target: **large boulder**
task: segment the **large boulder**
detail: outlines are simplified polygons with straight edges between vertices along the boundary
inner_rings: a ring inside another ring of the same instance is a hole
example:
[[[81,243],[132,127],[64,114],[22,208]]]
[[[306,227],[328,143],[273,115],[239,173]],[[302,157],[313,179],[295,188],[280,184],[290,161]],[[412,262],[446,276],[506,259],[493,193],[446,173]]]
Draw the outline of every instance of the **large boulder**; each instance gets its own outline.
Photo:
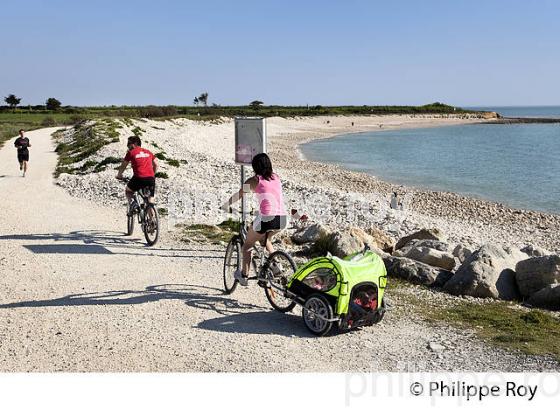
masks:
[[[329,232],[328,228],[323,225],[319,223],[308,225],[303,227],[294,233],[291,238],[294,243],[299,244],[303,244],[317,241],[320,237],[328,234]]]
[[[560,310],[560,284],[552,284],[547,286],[532,294],[526,301],[527,304],[535,307],[539,307],[548,309],[553,310]]]
[[[411,240],[404,246],[394,252],[393,255],[398,256],[405,256],[411,249],[419,247],[425,247],[433,249],[440,251],[447,252],[448,250],[448,244],[444,242],[436,240],[426,239],[422,240],[416,239]]]
[[[442,241],[444,237],[441,231],[435,227],[431,229],[422,229],[418,231],[404,237],[399,240],[395,246],[395,251],[403,247],[408,244],[411,240],[416,239],[423,240],[421,239],[435,240]]]
[[[342,258],[353,253],[363,250],[364,246],[363,242],[351,235],[347,232],[335,232],[331,237],[329,248],[331,253],[335,256]]]
[[[535,257],[518,262],[515,269],[516,273],[515,277],[521,294],[525,298],[531,296],[532,294],[549,285],[560,284],[560,256],[556,255],[549,255],[547,256]]]
[[[383,257],[389,256],[388,254],[381,250],[376,245],[376,243],[372,237],[359,228],[350,228],[349,230],[335,233],[329,236],[329,242],[328,246],[329,250],[332,254],[341,258],[359,251],[362,251],[366,244],[374,252]]]
[[[395,240],[384,231],[376,227],[369,227],[365,231],[373,240],[377,248],[389,253],[393,251],[395,243]]]
[[[528,245],[521,249],[521,253],[522,252],[526,254],[530,257],[537,257],[549,255],[551,254],[551,252],[543,248],[533,245]]]
[[[493,245],[484,245],[466,259],[454,275],[444,286],[444,290],[455,295],[466,295],[477,297],[511,300],[519,299],[519,293],[516,282],[514,269],[518,261],[526,258],[527,255],[516,249],[510,248],[505,248]]]
[[[444,285],[453,275],[450,271],[433,267],[418,261],[403,257],[389,256],[383,259],[389,276],[398,277],[413,283],[429,286],[440,287]]]
[[[442,251],[435,249],[427,247],[419,246],[421,247],[413,247],[403,256],[412,259],[422,262],[426,264],[444,269],[450,271],[454,269],[455,265],[455,259],[452,255]]]
[[[452,252],[453,256],[457,258],[462,263],[468,258],[472,255],[472,251],[463,245],[462,244],[458,244],[454,249]]]

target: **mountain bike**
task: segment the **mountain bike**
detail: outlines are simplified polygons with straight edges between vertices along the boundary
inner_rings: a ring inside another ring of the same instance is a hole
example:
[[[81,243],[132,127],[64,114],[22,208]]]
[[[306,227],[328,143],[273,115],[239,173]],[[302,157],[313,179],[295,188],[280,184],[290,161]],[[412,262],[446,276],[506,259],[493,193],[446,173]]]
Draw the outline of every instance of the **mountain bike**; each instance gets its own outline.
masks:
[[[129,205],[127,212],[127,235],[132,235],[134,231],[134,223],[137,218],[138,223],[142,228],[148,246],[154,246],[159,237],[159,219],[157,210],[154,204],[148,201],[151,195],[151,189],[146,187],[134,192],[133,199]],[[123,178],[122,181],[126,184],[130,180],[127,178]]]
[[[289,312],[295,307],[296,302],[286,296],[286,286],[289,280],[296,270],[296,264],[288,253],[279,250],[267,255],[265,246],[270,230],[266,232],[264,242],[260,244],[255,244],[251,264],[254,273],[253,276],[249,275],[248,280],[256,280],[259,285],[264,288],[265,294],[269,302],[274,309],[281,312]],[[241,222],[239,233],[231,238],[227,246],[225,254],[224,263],[223,274],[225,293],[230,294],[234,292],[239,282],[234,278],[235,271],[240,268],[242,259],[241,250],[247,235],[247,225]]]

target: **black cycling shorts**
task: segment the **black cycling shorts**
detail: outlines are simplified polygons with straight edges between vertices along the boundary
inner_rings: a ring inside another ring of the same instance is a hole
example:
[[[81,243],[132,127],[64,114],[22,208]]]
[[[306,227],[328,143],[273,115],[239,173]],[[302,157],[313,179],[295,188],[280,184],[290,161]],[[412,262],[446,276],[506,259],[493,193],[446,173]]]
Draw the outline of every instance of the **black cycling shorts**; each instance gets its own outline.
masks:
[[[127,186],[131,191],[136,192],[143,188],[150,188],[151,196],[155,196],[155,177],[145,178],[139,178],[134,176],[130,180],[127,185]]]
[[[285,215],[269,216],[259,215],[253,223],[253,228],[257,233],[262,234],[266,233],[268,231],[279,230],[283,230],[287,225],[287,216]]]
[[[22,150],[18,150],[17,154],[18,160],[18,162],[29,161],[29,151],[26,149]]]

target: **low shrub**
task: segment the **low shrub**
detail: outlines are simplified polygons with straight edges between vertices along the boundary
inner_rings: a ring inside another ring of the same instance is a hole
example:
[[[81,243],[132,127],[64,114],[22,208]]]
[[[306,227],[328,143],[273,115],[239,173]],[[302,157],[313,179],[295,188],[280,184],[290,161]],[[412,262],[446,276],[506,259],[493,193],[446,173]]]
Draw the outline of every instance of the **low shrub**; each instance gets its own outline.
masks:
[[[42,120],[41,124],[42,126],[47,127],[52,127],[57,125],[56,121],[51,117],[46,117]]]

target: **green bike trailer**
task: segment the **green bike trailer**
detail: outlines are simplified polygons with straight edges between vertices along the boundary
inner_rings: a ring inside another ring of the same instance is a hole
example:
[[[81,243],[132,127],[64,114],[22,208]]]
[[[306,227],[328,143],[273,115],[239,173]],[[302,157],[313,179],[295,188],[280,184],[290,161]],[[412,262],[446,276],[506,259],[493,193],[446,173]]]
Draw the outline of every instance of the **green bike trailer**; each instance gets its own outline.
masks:
[[[384,294],[387,278],[384,262],[378,255],[368,250],[348,256],[344,259],[330,256],[316,258],[299,268],[287,284],[287,294],[303,305],[303,318],[306,325],[311,332],[318,335],[326,335],[335,323],[342,330],[365,326],[370,326],[380,321],[383,317],[385,310]]]

